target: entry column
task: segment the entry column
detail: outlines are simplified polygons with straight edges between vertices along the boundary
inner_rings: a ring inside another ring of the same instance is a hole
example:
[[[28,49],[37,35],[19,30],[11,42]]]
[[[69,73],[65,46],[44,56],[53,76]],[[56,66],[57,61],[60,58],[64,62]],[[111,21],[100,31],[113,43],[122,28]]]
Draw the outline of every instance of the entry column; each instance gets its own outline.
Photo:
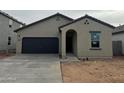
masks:
[[[66,58],[66,32],[64,31],[63,30],[61,36],[62,34],[61,39],[62,42],[61,43],[61,54],[62,58]]]

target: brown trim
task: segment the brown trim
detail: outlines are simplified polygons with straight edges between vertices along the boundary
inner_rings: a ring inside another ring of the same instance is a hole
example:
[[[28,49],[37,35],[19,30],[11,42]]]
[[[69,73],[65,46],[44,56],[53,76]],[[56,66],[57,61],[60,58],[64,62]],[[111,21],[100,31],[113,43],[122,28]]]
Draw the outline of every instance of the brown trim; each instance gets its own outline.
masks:
[[[115,28],[115,27],[107,23],[97,19],[88,15],[86,15],[84,16],[79,18],[69,23],[59,27],[59,29],[60,29],[71,24],[72,24],[85,18],[90,18],[88,19],[94,20],[94,21],[104,25],[109,27],[113,29]]]
[[[58,13],[57,13],[53,15],[40,20],[30,24],[16,30],[13,32],[17,32],[21,30],[31,26],[36,24],[47,20],[56,16],[61,16],[71,21],[73,21],[73,19],[62,14]]]

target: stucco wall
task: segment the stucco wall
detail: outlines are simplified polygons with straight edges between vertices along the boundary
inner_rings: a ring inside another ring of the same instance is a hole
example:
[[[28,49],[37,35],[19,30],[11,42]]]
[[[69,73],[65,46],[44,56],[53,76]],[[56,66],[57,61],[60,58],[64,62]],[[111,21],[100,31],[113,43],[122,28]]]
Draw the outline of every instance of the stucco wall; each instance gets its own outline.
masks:
[[[31,26],[21,30],[18,32],[17,33],[18,37],[16,47],[17,52],[16,50],[17,53],[21,53],[22,47],[22,41],[23,37],[58,37],[59,39],[59,32],[58,27],[71,21],[67,19],[60,16],[55,16],[55,17],[52,18],[47,20]],[[59,17],[59,20],[57,20],[58,18]],[[20,40],[19,38],[20,35]]]
[[[10,19],[9,18],[4,16],[0,14],[0,50],[6,50],[7,48],[10,49],[15,49],[16,47],[16,33],[12,31],[14,31],[16,29],[20,27],[20,24],[14,21],[13,22],[11,29],[9,26],[9,21]],[[11,45],[8,46],[8,36],[10,36],[12,40],[11,41]]]
[[[119,33],[121,34],[116,34],[112,36],[112,40],[115,41],[122,41],[122,52],[124,56],[124,33]]]
[[[112,57],[112,33],[113,29],[110,28],[94,21],[93,20],[85,18],[85,19],[83,19],[74,23],[69,25],[62,28],[61,29],[63,34],[67,33],[65,32],[71,29],[75,30],[77,33],[77,56],[80,57]],[[101,50],[90,50],[91,46],[91,36],[90,31],[99,31],[101,32],[100,37],[100,46]],[[63,53],[62,56],[66,54],[64,49],[63,48],[67,45],[63,45],[67,43],[65,43],[63,44],[61,49]],[[88,23],[90,24],[84,24],[84,23],[86,19],[90,22]],[[65,36],[63,35],[62,37],[64,38]],[[64,41],[65,40],[61,41],[64,42]]]

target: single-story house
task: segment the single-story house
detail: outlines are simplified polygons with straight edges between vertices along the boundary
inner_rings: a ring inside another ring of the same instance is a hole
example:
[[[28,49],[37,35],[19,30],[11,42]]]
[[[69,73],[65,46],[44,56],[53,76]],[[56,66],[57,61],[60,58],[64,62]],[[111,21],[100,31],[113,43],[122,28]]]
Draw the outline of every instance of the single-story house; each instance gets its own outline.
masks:
[[[16,47],[16,37],[17,39],[16,35],[17,36],[15,32],[13,31],[17,29],[18,29],[24,25],[25,25],[25,24],[19,21],[13,17],[2,11],[0,11],[0,53],[3,53],[9,50],[14,51],[15,51]]]
[[[113,43],[115,42],[115,45],[114,43],[113,46],[114,49],[113,52],[116,52],[114,54],[118,56],[124,55],[124,25],[119,25],[121,26],[116,27],[113,32],[112,35],[112,37]]]
[[[71,18],[59,13],[58,13],[51,16],[33,23],[16,30],[14,31],[17,32],[17,39],[16,52],[19,53],[58,53],[61,57],[65,58],[68,54],[69,53],[73,54],[78,57],[100,58],[111,58],[113,54],[112,51],[112,32],[115,27],[109,24],[99,20],[95,18],[88,15],[86,15],[82,17],[75,20],[74,20]]]

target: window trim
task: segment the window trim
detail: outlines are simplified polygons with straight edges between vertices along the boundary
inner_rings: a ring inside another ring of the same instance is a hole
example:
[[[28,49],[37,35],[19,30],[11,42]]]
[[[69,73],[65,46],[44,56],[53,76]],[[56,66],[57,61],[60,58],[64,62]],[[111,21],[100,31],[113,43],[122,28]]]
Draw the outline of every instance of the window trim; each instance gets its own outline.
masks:
[[[91,48],[88,50],[103,50],[100,48]]]
[[[101,35],[101,31],[89,31],[90,35],[90,46],[91,44],[90,48],[91,46],[90,50],[101,50],[101,44],[100,41],[101,43],[101,38],[99,36],[99,40],[92,40],[91,33],[100,33]],[[92,41],[99,41],[99,47],[92,47]]]
[[[103,33],[100,31],[89,31],[89,33],[95,32],[98,33]]]

